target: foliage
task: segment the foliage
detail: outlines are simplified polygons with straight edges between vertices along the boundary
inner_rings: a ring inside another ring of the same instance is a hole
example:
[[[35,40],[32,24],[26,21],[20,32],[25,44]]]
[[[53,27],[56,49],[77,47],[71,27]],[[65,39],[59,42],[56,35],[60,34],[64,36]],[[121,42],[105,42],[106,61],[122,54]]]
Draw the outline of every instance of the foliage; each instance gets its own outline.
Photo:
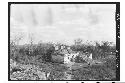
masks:
[[[106,41],[102,41],[101,43],[103,44],[98,43],[100,42],[95,42],[95,46],[90,44],[82,43],[78,45],[75,44],[71,46],[71,48],[73,51],[77,51],[84,52],[82,53],[88,52],[93,54],[93,58],[96,59],[104,58],[108,56],[106,55],[111,53],[111,52],[115,53],[116,47],[117,46],[110,46],[110,42]]]
[[[53,55],[55,51],[54,46],[52,43],[45,43],[33,44],[17,45],[13,42],[11,42],[10,45],[10,79],[13,80],[65,80],[67,79],[66,72],[68,72],[69,71],[67,66],[65,64],[55,63],[52,60],[52,56],[50,55]],[[83,53],[88,52],[93,54],[93,57],[94,59],[103,60],[105,63],[101,65],[91,65],[85,68],[81,68],[73,71],[70,71],[70,75],[72,76],[72,80],[111,80],[116,78],[116,60],[113,54],[113,57],[111,57],[106,53],[115,52],[116,48],[115,46],[110,46],[109,42],[102,42],[102,44],[100,44],[97,42],[96,41],[96,45],[84,44],[82,42],[79,44],[75,44],[71,46],[70,46],[72,50],[77,52],[79,51]],[[77,57],[76,60],[77,63],[81,62],[83,63],[86,62],[79,57]],[[47,74],[49,75],[47,78]]]
[[[22,62],[29,61],[30,61],[34,58],[33,57],[36,59],[40,59],[44,61],[49,61],[50,63],[51,59],[51,55],[54,51],[54,48],[52,44],[47,44],[49,43],[45,44],[44,43],[42,44],[34,45],[36,44],[32,45],[29,44],[25,45],[18,45],[10,46],[10,58],[11,58],[17,61],[22,60]]]
[[[104,65],[92,65],[88,67],[79,69],[75,71],[72,72],[73,76],[73,79],[76,80],[112,80],[116,79],[116,65],[115,67],[116,64],[114,60],[115,59],[111,60],[113,59],[109,60],[108,59],[108,63],[107,61]]]
[[[76,46],[77,45],[81,45],[83,40],[80,38],[74,40]]]

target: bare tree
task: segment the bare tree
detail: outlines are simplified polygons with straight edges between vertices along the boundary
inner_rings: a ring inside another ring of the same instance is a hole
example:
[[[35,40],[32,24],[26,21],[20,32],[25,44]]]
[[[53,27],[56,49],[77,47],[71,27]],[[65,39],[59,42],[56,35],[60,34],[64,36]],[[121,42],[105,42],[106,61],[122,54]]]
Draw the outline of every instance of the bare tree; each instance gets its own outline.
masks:
[[[30,45],[33,45],[34,41],[34,36],[32,32],[30,35],[29,33],[29,39]]]
[[[12,44],[19,45],[20,39],[21,41],[24,37],[23,33],[19,33],[12,38],[12,35],[10,38],[10,44]]]
[[[34,48],[33,47],[34,39],[34,35],[35,34],[31,33],[29,35],[29,40],[30,46],[28,48],[29,52],[28,50],[30,56],[31,54],[32,56]]]

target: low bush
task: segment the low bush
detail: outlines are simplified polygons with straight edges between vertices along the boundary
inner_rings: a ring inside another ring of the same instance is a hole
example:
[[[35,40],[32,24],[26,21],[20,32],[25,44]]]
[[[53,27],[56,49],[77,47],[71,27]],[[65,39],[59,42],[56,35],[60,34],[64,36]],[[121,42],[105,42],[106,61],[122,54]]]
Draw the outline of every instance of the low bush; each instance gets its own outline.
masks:
[[[52,56],[54,53],[55,52],[54,45],[50,43],[42,43],[38,44],[34,44],[30,45],[31,44],[23,45],[10,45],[10,60],[11,58],[10,67],[10,79],[13,80],[41,80],[45,79],[45,76],[42,74],[50,72],[50,74],[48,78],[48,80],[65,80],[66,78],[65,72],[69,71],[68,70],[68,68],[66,66],[59,63],[55,63],[55,61],[60,62],[58,61],[63,61],[63,57],[62,56],[60,60],[57,56],[59,55],[55,55],[54,60],[51,59],[53,58]],[[98,45],[98,43],[96,46],[83,44],[81,45],[72,45],[71,48],[74,51],[79,51],[83,53],[85,52],[89,52],[93,54],[93,58],[96,59],[100,59],[104,61],[107,61],[102,65],[92,65],[88,67],[82,68],[75,70],[71,71],[70,74],[72,76],[72,80],[109,80],[116,79],[116,59],[114,58],[109,58],[107,54],[105,53],[108,52],[115,52],[115,46],[113,47],[105,45],[107,44],[102,45]],[[74,62],[81,63],[86,63],[86,61],[85,61],[79,57],[76,57],[76,61]],[[41,73],[41,75],[38,74]],[[106,58],[107,56],[108,58]]]

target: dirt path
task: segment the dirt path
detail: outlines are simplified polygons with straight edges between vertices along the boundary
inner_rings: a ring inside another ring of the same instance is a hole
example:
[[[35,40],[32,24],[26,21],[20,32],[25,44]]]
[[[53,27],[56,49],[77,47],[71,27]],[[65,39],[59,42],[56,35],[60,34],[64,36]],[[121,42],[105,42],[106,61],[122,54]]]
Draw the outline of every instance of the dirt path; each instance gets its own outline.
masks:
[[[68,64],[63,64],[68,67],[68,71],[67,69],[64,73],[66,77],[65,81],[66,80],[72,80],[73,75],[72,77],[72,71],[75,70],[89,66],[87,65],[89,64],[77,63],[72,62]]]

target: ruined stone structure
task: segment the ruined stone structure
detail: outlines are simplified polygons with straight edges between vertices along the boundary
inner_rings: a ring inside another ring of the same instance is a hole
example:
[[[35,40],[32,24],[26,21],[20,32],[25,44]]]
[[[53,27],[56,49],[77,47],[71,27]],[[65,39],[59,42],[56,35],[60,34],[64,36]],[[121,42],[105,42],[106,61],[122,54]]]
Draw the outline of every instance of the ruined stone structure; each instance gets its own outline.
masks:
[[[62,56],[64,60],[63,59],[63,63],[68,64],[72,62],[75,62],[75,58],[78,56],[79,56],[84,60],[88,62],[90,62],[91,59],[92,61],[92,53],[87,53],[89,54],[78,52],[72,51],[70,48],[70,46],[62,45],[55,45],[55,49],[58,53],[56,54]]]

